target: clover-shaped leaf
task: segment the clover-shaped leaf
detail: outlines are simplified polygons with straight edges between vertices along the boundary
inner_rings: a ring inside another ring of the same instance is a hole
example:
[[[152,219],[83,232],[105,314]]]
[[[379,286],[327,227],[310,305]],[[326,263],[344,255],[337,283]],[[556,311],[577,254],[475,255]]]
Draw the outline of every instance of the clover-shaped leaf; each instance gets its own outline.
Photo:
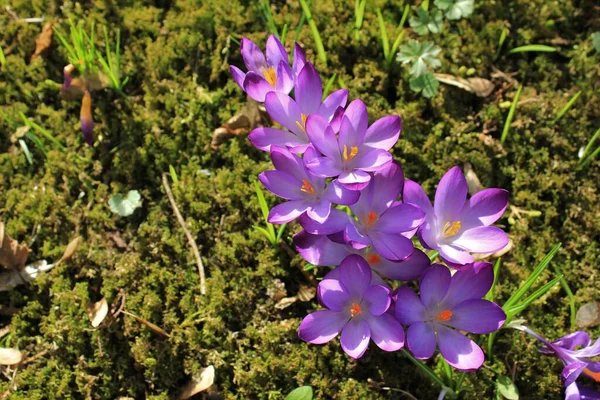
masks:
[[[470,16],[473,11],[474,0],[435,0],[435,5],[440,9],[445,11],[446,17],[450,20],[456,20]]]
[[[408,43],[400,47],[400,51],[397,56],[397,61],[403,64],[411,63],[410,74],[414,77],[418,77],[427,72],[428,68],[434,69],[440,66],[441,62],[437,57],[441,51],[440,47],[429,41],[424,43],[420,43],[416,41],[409,41]]]
[[[434,33],[438,33],[442,30],[443,24],[443,16],[441,11],[439,10],[432,11],[431,14],[420,6],[417,10],[417,15],[410,18],[409,22],[410,26],[414,29],[416,33],[422,36],[428,34],[429,32]]]
[[[422,93],[423,97],[429,98],[433,97],[437,93],[439,86],[439,82],[431,72],[428,71],[423,74],[419,76],[412,77],[409,82],[410,87],[413,91],[417,93]]]
[[[110,208],[112,212],[124,217],[130,216],[135,210],[137,208],[141,206],[141,196],[137,190],[130,190],[125,197],[120,193],[112,196],[108,202]]]

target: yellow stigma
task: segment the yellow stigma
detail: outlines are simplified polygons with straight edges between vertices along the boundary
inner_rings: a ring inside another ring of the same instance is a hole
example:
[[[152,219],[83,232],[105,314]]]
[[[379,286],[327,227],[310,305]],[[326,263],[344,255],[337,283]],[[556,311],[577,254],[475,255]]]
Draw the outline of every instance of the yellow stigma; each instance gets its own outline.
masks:
[[[313,195],[316,193],[314,188],[308,180],[309,179],[304,179],[303,181],[303,185],[300,190],[305,193],[307,193]]]
[[[459,221],[455,221],[451,223],[450,222],[446,222],[442,230],[442,234],[447,237],[450,237],[455,235],[460,231],[461,227],[461,222]]]
[[[305,134],[306,132],[306,125],[307,115],[303,113],[301,115],[301,121],[303,122],[297,121],[296,120],[296,124]]]
[[[445,310],[441,312],[435,317],[436,320],[443,321],[449,321],[453,315],[453,312],[450,310]]]
[[[270,85],[274,88],[276,87],[276,80],[277,76],[276,73],[275,68],[271,66],[272,67],[263,67],[263,73],[264,77]]]
[[[350,310],[351,316],[352,317],[353,317],[361,313],[362,311],[362,309],[360,305],[356,303],[352,303],[352,306]]]
[[[377,221],[378,217],[376,213],[372,211],[367,215],[368,216],[363,217],[363,223],[368,227],[372,227]]]
[[[349,155],[348,153],[348,149],[347,145],[344,145],[343,150],[343,157],[344,161],[348,162],[352,160],[358,153],[358,147],[356,146],[351,146]]]

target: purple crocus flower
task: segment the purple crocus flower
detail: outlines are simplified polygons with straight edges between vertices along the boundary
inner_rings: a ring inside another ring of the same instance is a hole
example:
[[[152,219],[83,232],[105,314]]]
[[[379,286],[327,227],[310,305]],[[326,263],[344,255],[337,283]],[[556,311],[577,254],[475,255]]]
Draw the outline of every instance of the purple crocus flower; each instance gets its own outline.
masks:
[[[436,342],[444,359],[455,368],[468,371],[478,369],[483,364],[484,354],[477,344],[457,330],[480,334],[493,332],[501,327],[506,318],[504,311],[494,303],[481,299],[489,290],[493,282],[493,269],[490,263],[476,263],[472,269],[457,271],[452,277],[447,267],[436,263],[423,273],[420,284],[420,298],[409,287],[400,287],[397,292],[397,300],[395,306],[396,317],[404,325],[408,325],[407,336],[407,345],[412,354],[418,359],[429,359],[436,349]]]
[[[249,138],[253,145],[262,150],[269,151],[271,146],[286,147],[296,153],[303,153],[311,143],[306,133],[306,123],[308,115],[313,114],[320,115],[324,120],[333,125],[339,127],[348,95],[348,89],[342,89],[332,93],[322,102],[323,93],[321,78],[311,63],[305,63],[294,85],[295,100],[286,94],[278,92],[271,92],[266,95],[265,102],[266,109],[271,118],[288,130],[284,130],[267,127],[260,127],[255,129],[250,133]]]
[[[259,102],[264,102],[266,94],[272,91],[288,94],[292,90],[295,79],[292,70],[299,70],[298,66],[305,63],[305,57],[303,52],[299,46],[295,47],[294,55],[295,53],[294,66],[290,68],[287,52],[277,37],[271,34],[267,40],[266,51],[266,57],[257,45],[252,41],[246,38],[242,38],[241,45],[241,53],[248,72],[246,73],[234,66],[230,66],[230,70],[236,83],[253,99]]]
[[[331,203],[346,205],[352,204],[358,200],[359,196],[358,192],[348,190],[335,180],[326,185],[325,179],[314,176],[304,166],[302,158],[285,149],[274,147],[271,151],[271,157],[276,170],[267,171],[260,174],[259,179],[267,189],[277,196],[290,200],[272,208],[268,218],[269,222],[277,224],[290,222],[306,212],[307,217],[322,223],[326,221],[331,211]],[[306,154],[316,151],[309,147]]]
[[[402,188],[403,174],[400,166],[394,163],[390,163],[374,174],[367,187],[361,191],[361,195],[358,201],[350,207],[357,219],[352,218],[344,213],[334,213],[322,224],[301,217],[300,222],[306,231],[313,234],[333,234],[343,230],[344,240],[356,249],[361,249],[371,245],[377,254],[389,260],[396,261],[404,260],[412,254],[414,250],[413,242],[409,238],[423,221],[424,213],[421,209],[415,206],[396,202]]]
[[[492,253],[505,247],[508,243],[508,237],[504,231],[491,225],[503,215],[508,203],[508,191],[501,189],[486,189],[477,193],[467,201],[467,182],[460,168],[453,167],[444,175],[439,184],[435,196],[435,202],[433,206],[421,186],[413,181],[405,181],[403,192],[403,201],[417,205],[426,212],[426,222],[418,229],[419,238],[424,247],[438,251],[440,255],[450,266],[458,269],[475,261],[471,253]]]
[[[543,347],[539,349],[539,353],[559,358],[565,366],[562,372],[562,378],[563,382],[566,387],[565,400],[596,400],[600,399],[600,393],[590,388],[579,386],[576,382],[577,378],[582,374],[600,383],[600,361],[593,361],[589,359],[600,355],[600,338],[596,340],[593,344],[589,334],[583,331],[578,331],[562,337],[554,342],[550,342],[540,335],[525,326],[519,325],[514,325],[516,329],[523,330],[543,343]]]
[[[371,178],[370,172],[377,171],[387,164],[392,163],[392,156],[388,151],[396,142],[401,132],[401,119],[397,116],[389,116],[379,119],[368,128],[368,114],[365,104],[360,100],[355,100],[348,105],[343,115],[338,135],[333,127],[327,123],[326,119],[318,115],[309,115],[306,124],[306,132],[313,145],[323,156],[308,160],[307,166],[314,174],[323,177],[338,177],[339,182],[352,190],[361,190],[367,185]]]
[[[299,327],[298,332],[301,339],[314,344],[322,344],[328,342],[341,333],[341,345],[344,351],[351,357],[356,359],[361,357],[368,348],[369,341],[373,340],[378,347],[385,351],[396,351],[404,346],[404,333],[401,325],[393,316],[386,312],[391,304],[389,288],[381,285],[373,284],[371,270],[365,260],[357,255],[349,255],[338,268],[339,272],[339,279],[324,278],[318,285],[318,296],[321,303],[326,309],[313,312],[304,318]]]
[[[313,235],[305,231],[303,231],[294,236],[294,243],[298,251],[305,260],[310,263],[319,266],[335,266],[340,264],[348,255],[357,254],[363,257],[367,262],[373,271],[384,277],[395,280],[404,281],[412,280],[418,278],[423,271],[430,265],[430,261],[427,255],[423,252],[417,249],[406,259],[398,262],[389,260],[379,255],[375,249],[371,246],[361,249],[355,249],[347,244],[335,242],[325,235]]]

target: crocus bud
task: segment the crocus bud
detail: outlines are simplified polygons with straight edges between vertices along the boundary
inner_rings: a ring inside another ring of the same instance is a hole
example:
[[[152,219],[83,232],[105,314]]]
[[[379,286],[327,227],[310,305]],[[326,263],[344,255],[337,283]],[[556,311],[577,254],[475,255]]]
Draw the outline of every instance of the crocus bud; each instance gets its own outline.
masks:
[[[93,130],[92,107],[92,102],[90,93],[86,90],[83,96],[80,113],[80,118],[83,135],[85,140],[87,144],[92,145],[93,143]]]

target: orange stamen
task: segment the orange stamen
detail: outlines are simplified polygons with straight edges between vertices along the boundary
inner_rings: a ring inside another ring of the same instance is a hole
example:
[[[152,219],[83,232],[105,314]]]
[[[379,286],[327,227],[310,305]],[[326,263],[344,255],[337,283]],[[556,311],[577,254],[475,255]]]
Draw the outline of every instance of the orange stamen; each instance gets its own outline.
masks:
[[[303,181],[303,185],[300,190],[305,193],[307,193],[313,195],[316,193],[316,192],[314,188],[308,180],[309,179],[304,179]]]
[[[381,258],[376,254],[370,253],[367,256],[367,261],[369,264],[370,265],[376,265],[380,263],[381,262]]]
[[[460,231],[461,227],[461,222],[459,221],[455,221],[451,223],[447,221],[442,230],[442,234],[447,237],[450,237],[455,235]]]
[[[597,382],[600,382],[600,372],[594,372],[587,368],[586,367],[583,371],[583,373]]]
[[[296,124],[305,134],[306,132],[306,125],[307,115],[303,113],[301,115],[301,121],[303,122],[297,121],[296,120]]]
[[[264,77],[270,85],[274,88],[276,87],[276,81],[277,75],[274,67],[270,66],[272,67],[263,67],[263,73]]]
[[[348,162],[352,160],[358,153],[358,147],[356,146],[351,146],[349,155],[348,153],[348,149],[347,145],[344,145],[343,150],[343,157],[344,161]]]
[[[356,303],[352,303],[352,306],[350,312],[352,317],[353,317],[361,313],[362,311],[362,309],[360,305]]]
[[[436,320],[443,321],[449,321],[451,318],[453,314],[454,313],[450,310],[445,310],[441,312],[435,317]]]
[[[377,222],[378,217],[376,213],[372,211],[365,217],[363,217],[363,221],[366,226],[371,227]]]

